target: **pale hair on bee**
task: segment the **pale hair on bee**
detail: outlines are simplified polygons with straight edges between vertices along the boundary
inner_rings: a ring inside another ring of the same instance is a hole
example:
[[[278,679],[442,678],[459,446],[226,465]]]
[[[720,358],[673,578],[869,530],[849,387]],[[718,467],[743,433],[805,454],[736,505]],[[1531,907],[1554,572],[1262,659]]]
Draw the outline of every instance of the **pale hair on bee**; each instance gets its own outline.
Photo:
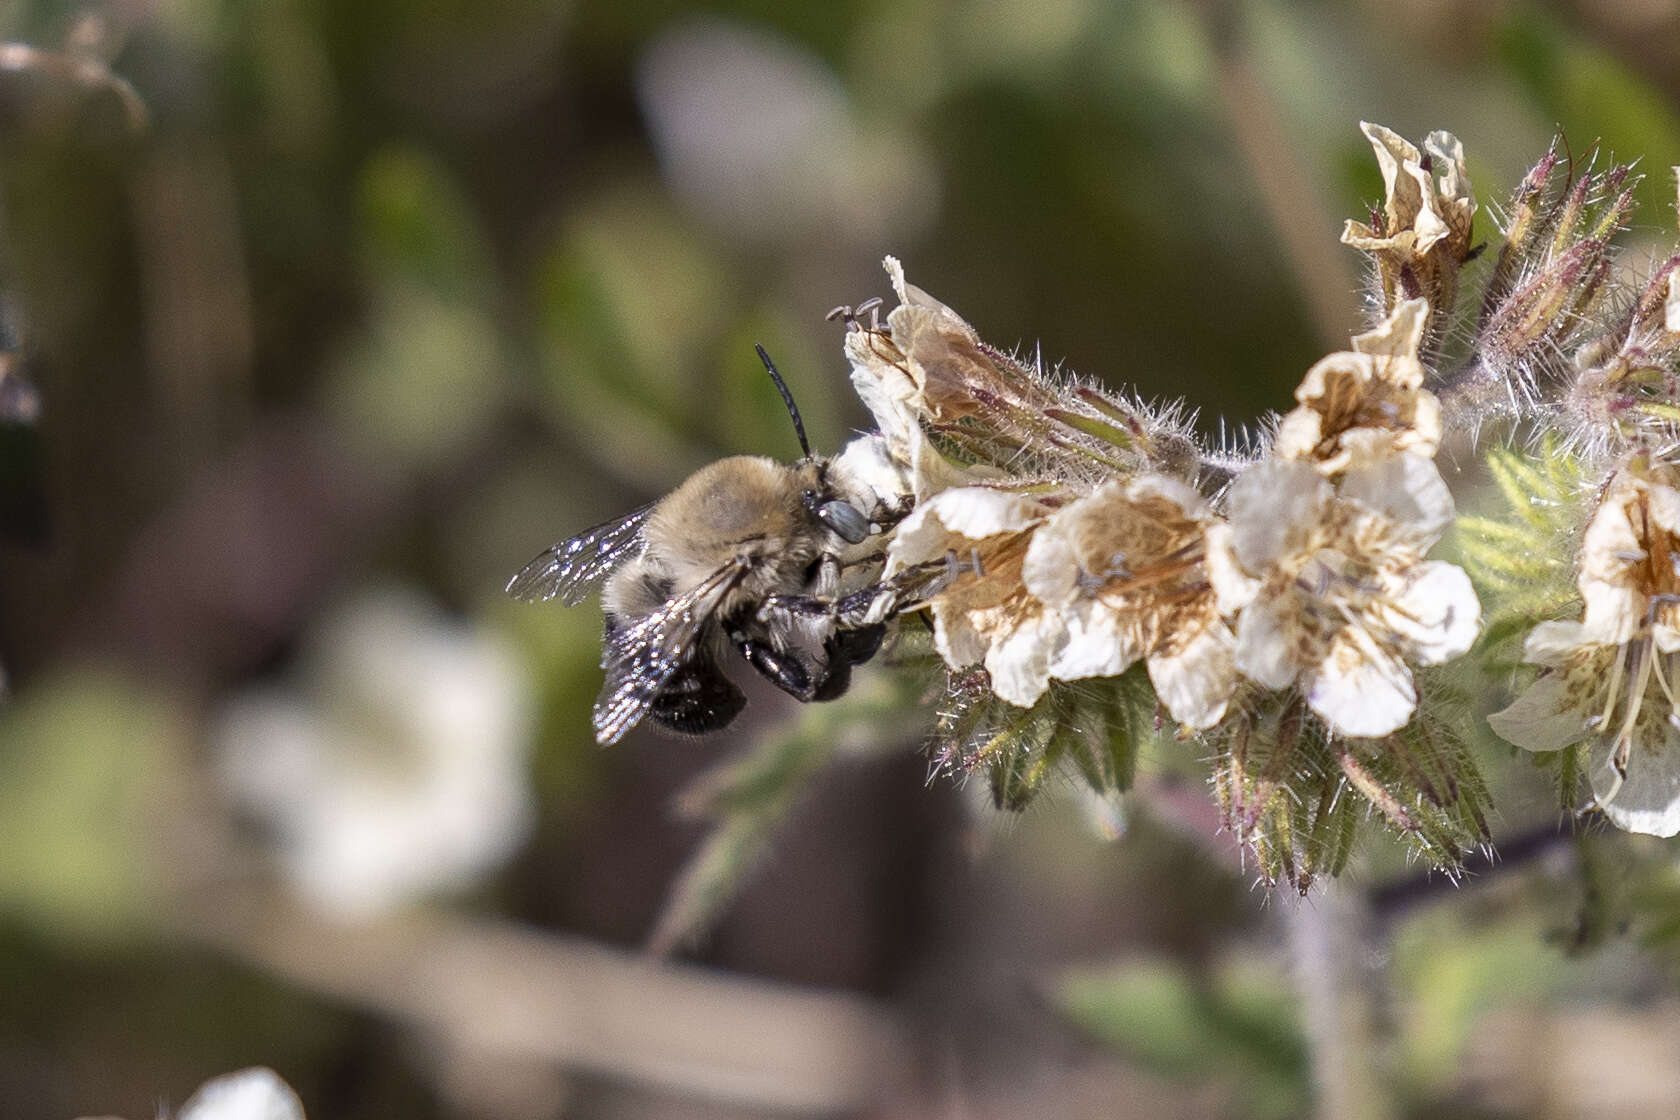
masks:
[[[730,456],[698,470],[663,499],[557,543],[530,562],[507,584],[507,592],[523,600],[580,603],[599,585],[605,617],[603,660],[606,682],[593,710],[593,727],[599,743],[613,744],[645,718],[673,731],[698,735],[727,726],[746,704],[744,694],[724,673],[720,662],[732,647],[753,669],[799,701],[834,700],[849,687],[852,667],[872,658],[883,640],[885,619],[902,599],[916,597],[902,580],[892,588],[876,583],[884,556],[882,536],[910,512],[910,484],[879,435],[858,436],[835,457],[812,455],[793,396],[761,345],[756,351],[788,408],[804,457],[791,464],[760,456]]]

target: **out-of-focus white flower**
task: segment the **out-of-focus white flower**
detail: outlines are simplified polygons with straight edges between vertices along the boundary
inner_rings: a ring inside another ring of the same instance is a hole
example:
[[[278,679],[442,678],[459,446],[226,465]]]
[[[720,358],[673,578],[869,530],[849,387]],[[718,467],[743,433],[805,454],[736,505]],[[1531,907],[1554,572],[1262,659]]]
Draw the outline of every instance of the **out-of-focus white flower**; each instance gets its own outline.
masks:
[[[305,1120],[301,1103],[293,1091],[272,1069],[256,1067],[216,1078],[202,1085],[177,1114],[176,1120]]]
[[[1480,606],[1466,574],[1455,565],[1423,559],[1454,515],[1452,497],[1430,459],[1402,452],[1347,471],[1335,486],[1304,460],[1269,460],[1249,469],[1230,487],[1227,524],[1209,529],[1210,576],[1227,610],[1238,607],[1236,665],[1243,674],[1268,688],[1301,687],[1311,708],[1343,735],[1371,737],[1388,735],[1406,724],[1418,700],[1408,663],[1437,664],[1468,651],[1480,628]]]
[[[821,58],[784,38],[714,17],[679,21],[654,39],[637,65],[637,90],[663,170],[674,190],[692,206],[739,237],[788,239],[823,232],[873,244],[914,233],[936,213],[938,190],[936,169],[910,132],[884,121],[858,122],[841,81]]]
[[[1403,301],[1381,325],[1352,339],[1353,351],[1329,354],[1310,368],[1295,394],[1299,406],[1283,418],[1273,446],[1280,457],[1309,460],[1327,477],[1402,450],[1433,458],[1441,436],[1441,412],[1437,397],[1421,388],[1425,370],[1417,355],[1429,308],[1423,299]]]
[[[214,1078],[202,1085],[174,1116],[174,1120],[305,1120],[304,1110],[296,1094],[272,1069],[254,1067]],[[168,1114],[160,1110],[159,1116],[167,1120]]]
[[[405,593],[382,593],[358,601],[324,625],[303,655],[301,690],[252,692],[229,703],[213,733],[217,772],[233,798],[273,829],[280,866],[296,890],[322,910],[348,920],[368,917],[430,892],[464,887],[505,859],[524,836],[533,812],[526,771],[531,721],[525,682],[513,655],[491,636],[454,621]]]
[[[1219,721],[1238,681],[1232,659],[1234,638],[1222,618],[1203,563],[1206,531],[1214,519],[1199,494],[1181,481],[1158,475],[1146,475],[1127,481],[1114,480],[1050,516],[1033,534],[1021,573],[1027,590],[1047,607],[1050,624],[1037,630],[1049,648],[1042,662],[1046,681],[1117,676],[1143,658],[1158,697],[1175,719],[1192,728],[1205,728]]]
[[[1672,471],[1635,463],[1617,470],[1583,536],[1577,584],[1585,604],[1581,622],[1546,622],[1535,627],[1525,643],[1524,659],[1548,670],[1509,707],[1488,717],[1495,732],[1530,751],[1552,751],[1590,739],[1593,755],[1588,777],[1595,796],[1609,819],[1626,830],[1667,837],[1680,834],[1680,706],[1675,702],[1680,678],[1680,497]]]

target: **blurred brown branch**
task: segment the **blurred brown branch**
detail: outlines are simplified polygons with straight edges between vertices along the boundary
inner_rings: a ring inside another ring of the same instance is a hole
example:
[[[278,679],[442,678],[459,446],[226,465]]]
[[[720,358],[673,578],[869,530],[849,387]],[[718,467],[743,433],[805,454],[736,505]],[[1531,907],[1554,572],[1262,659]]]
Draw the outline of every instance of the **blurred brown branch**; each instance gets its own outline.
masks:
[[[797,1113],[828,1114],[867,1106],[903,1079],[910,1046],[894,1016],[883,1005],[858,996],[800,988],[673,965],[499,921],[440,913],[419,913],[358,927],[328,925],[270,894],[218,888],[186,900],[174,915],[178,934],[315,992],[368,1009],[491,1058],[575,1069],[732,1104]]]

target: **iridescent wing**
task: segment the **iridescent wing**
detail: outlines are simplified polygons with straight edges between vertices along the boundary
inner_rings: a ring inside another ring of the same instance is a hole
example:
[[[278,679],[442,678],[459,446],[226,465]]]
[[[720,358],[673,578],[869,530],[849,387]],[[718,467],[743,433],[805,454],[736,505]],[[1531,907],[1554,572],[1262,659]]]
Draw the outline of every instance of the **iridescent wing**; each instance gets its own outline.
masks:
[[[521,569],[506,585],[507,594],[528,602],[542,602],[558,597],[567,605],[577,605],[640,544],[640,532],[654,506],[648,505],[619,518],[596,526],[549,548]]]
[[[738,558],[723,566],[695,587],[667,601],[660,609],[610,634],[602,657],[607,679],[592,713],[597,742],[610,746],[641,721],[665,689],[696,656],[707,623],[750,566],[750,560]]]

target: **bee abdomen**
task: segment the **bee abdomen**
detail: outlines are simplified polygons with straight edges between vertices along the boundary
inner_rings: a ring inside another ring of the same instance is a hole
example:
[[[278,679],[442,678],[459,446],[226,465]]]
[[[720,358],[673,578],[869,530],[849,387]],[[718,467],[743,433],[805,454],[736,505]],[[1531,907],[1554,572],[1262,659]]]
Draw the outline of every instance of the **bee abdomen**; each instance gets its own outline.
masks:
[[[686,734],[702,734],[722,728],[731,722],[745,706],[746,699],[743,693],[725,677],[715,664],[705,660],[696,660],[678,671],[664,686],[649,706],[649,716],[664,727]]]

